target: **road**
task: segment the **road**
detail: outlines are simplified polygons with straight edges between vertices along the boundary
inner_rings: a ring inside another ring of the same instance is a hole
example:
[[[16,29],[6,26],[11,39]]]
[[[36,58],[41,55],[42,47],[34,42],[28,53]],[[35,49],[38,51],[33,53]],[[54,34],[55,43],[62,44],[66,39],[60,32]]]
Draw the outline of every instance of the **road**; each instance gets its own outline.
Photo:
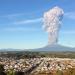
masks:
[[[26,71],[25,73],[24,71],[24,75],[31,75],[31,73],[35,71],[39,66],[41,63],[42,62],[38,63],[37,64],[32,66],[32,67],[27,70]]]

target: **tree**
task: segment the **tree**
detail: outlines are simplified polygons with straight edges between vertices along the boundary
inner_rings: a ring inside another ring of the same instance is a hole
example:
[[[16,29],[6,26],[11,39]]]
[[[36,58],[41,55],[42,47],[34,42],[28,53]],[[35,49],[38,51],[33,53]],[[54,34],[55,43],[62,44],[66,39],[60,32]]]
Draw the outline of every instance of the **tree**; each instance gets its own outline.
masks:
[[[4,71],[4,65],[0,64],[0,75],[6,75]]]
[[[10,69],[7,73],[7,75],[15,75],[15,71],[12,69]]]

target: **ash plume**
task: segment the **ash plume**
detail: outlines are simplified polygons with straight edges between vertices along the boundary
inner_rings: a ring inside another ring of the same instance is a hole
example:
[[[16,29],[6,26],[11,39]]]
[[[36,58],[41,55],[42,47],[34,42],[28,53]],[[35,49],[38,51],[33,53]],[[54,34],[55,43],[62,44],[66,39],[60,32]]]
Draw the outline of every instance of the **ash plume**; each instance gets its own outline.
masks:
[[[64,13],[62,9],[56,6],[57,7],[55,7],[44,13],[44,19],[43,17],[44,25],[43,26],[46,32],[47,30],[48,34],[48,45],[52,45],[57,43],[58,41],[58,36],[59,30],[61,26],[61,23],[63,16]]]

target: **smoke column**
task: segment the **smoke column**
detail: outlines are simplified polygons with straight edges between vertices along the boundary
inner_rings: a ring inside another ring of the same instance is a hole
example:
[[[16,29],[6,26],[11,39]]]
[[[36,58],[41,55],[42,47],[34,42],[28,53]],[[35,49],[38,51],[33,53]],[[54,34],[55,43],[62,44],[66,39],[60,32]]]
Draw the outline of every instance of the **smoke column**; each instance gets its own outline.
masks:
[[[63,16],[64,13],[62,9],[56,6],[57,7],[55,7],[48,11],[44,13],[44,18],[43,19],[44,21],[44,25],[43,26],[46,32],[47,30],[48,33],[48,45],[52,45],[57,43],[58,41],[58,36],[59,30],[61,26],[61,23]]]

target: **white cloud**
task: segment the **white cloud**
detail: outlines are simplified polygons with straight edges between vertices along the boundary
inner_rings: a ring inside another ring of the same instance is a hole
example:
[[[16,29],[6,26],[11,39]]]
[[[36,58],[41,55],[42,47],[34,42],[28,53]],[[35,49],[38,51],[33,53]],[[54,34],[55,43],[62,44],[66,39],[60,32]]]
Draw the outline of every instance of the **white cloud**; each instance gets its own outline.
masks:
[[[32,11],[32,13],[28,12],[20,12],[22,13],[19,12],[17,13],[6,14],[0,15],[0,17],[6,18],[10,18],[13,17],[11,18],[17,17],[21,17],[28,16],[32,16],[34,13],[35,17],[36,15],[35,16],[36,12],[33,13]]]
[[[75,21],[75,11],[73,12],[69,12],[65,13],[65,17],[69,18],[70,19],[74,19]]]
[[[37,18],[35,19],[31,19],[20,21],[15,22],[12,24],[20,25],[18,24],[23,24],[34,23],[42,21],[42,18]]]
[[[23,13],[17,13],[13,14],[9,14],[5,15],[0,15],[0,17],[8,18],[12,18],[22,16],[26,14]]]
[[[39,29],[37,28],[24,28],[22,27],[14,28],[8,27],[10,28],[5,28],[0,30],[0,31],[4,31],[13,32],[30,32],[35,31],[39,31]]]

